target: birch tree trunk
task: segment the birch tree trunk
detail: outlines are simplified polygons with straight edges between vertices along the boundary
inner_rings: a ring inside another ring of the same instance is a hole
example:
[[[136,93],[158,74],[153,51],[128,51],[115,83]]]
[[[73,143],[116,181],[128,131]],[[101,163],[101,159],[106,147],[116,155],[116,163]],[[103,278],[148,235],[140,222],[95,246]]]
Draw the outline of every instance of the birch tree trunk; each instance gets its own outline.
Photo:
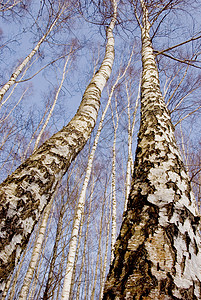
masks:
[[[111,242],[111,264],[114,258],[114,247],[116,239],[117,226],[116,221],[116,141],[118,125],[119,121],[119,117],[117,109],[117,101],[115,96],[115,107],[116,125],[115,122],[115,118],[111,108],[112,117],[114,130],[114,136],[112,152],[112,215]]]
[[[58,246],[62,231],[63,218],[65,211],[65,205],[63,204],[60,211],[59,218],[57,226],[56,236],[55,241],[54,248],[53,248],[49,271],[44,294],[43,296],[43,300],[51,299],[52,296],[53,298],[53,290],[54,284],[53,284],[55,279],[54,276],[54,268],[57,255],[57,250]]]
[[[53,197],[47,206],[44,211],[44,215],[43,215],[41,224],[39,234],[35,242],[31,258],[28,269],[26,273],[20,293],[18,297],[18,299],[22,300],[27,298],[32,280],[33,276],[37,263],[42,246],[42,245],[44,238],[48,220],[51,209],[52,207],[53,199]]]
[[[185,169],[176,145],[173,126],[171,122],[169,113],[163,100],[160,89],[159,78],[149,33],[150,28],[147,9],[143,0],[141,0],[143,19],[141,30],[142,46],[142,64],[143,68],[141,88],[141,124],[138,139],[133,180],[126,213],[115,248],[115,258],[109,272],[105,288],[103,299],[162,299],[201,299],[201,260],[200,247],[199,218],[197,213],[196,204]]]
[[[67,57],[65,61],[62,74],[62,78],[61,80],[55,96],[54,99],[53,103],[46,119],[37,137],[34,147],[34,152],[37,149],[40,142],[42,136],[44,132],[51,117],[55,107],[61,90],[65,79],[67,74],[69,70],[69,66],[67,70],[67,66],[69,62],[71,54],[71,51],[70,53]]]
[[[81,218],[85,202],[86,192],[91,173],[93,160],[101,130],[102,130],[102,124],[109,105],[110,97],[109,99],[100,122],[92,150],[89,157],[86,173],[81,193],[79,198],[76,215],[75,216],[75,220],[73,226],[69,248],[66,270],[61,298],[62,299],[69,299],[70,293],[71,282],[72,280],[73,268],[75,260],[76,247]],[[112,19],[110,24],[107,30],[107,37],[106,54],[105,59],[107,62],[110,57],[110,62],[111,68],[114,58],[114,44],[113,31],[116,20],[116,8],[117,10],[116,0],[112,1],[114,11]],[[107,73],[102,74],[103,79]],[[104,65],[104,60],[103,62]]]
[[[109,242],[110,226],[111,212],[111,207],[112,207],[111,203],[109,203],[110,207],[108,219],[106,223],[107,223],[106,236],[105,248],[105,252],[103,264],[103,269],[101,270],[102,274],[102,278],[100,286],[100,290],[99,299],[100,300],[103,298],[104,287],[106,274],[106,270],[108,258],[108,248]]]
[[[90,199],[89,204],[89,210],[87,219],[87,223],[85,235],[83,251],[82,255],[82,259],[80,269],[78,280],[78,285],[76,293],[76,300],[79,300],[80,293],[81,281],[83,273],[84,263],[86,259],[86,255],[87,241],[88,236],[89,228],[91,213],[91,207],[93,198],[94,188],[95,183],[94,182],[94,176],[92,176],[92,183]]]
[[[45,40],[49,34],[53,29],[64,10],[62,9],[61,11],[55,19],[47,31],[42,37],[34,48],[20,64],[15,70],[8,81],[6,82],[0,90],[0,103],[6,93],[15,83],[17,79],[24,69],[28,64],[37,52],[39,49],[41,45]]]
[[[44,208],[50,201],[60,180],[66,172],[70,164],[86,143],[95,125],[100,104],[101,93],[110,75],[114,59],[114,45],[113,30],[116,18],[116,4],[114,1],[114,15],[109,27],[107,29],[107,41],[105,57],[98,71],[94,76],[86,89],[77,112],[71,121],[36,150],[32,156],[28,159],[0,185],[0,260],[0,293],[4,288],[6,279],[17,263],[21,253],[25,247],[35,224]]]
[[[127,204],[130,190],[131,180],[132,162],[133,158],[132,157],[132,139],[135,125],[136,121],[136,117],[138,106],[139,99],[140,95],[140,84],[139,87],[139,91],[136,100],[135,105],[135,109],[133,115],[132,126],[131,123],[130,104],[130,97],[128,89],[128,85],[126,82],[126,91],[128,103],[127,112],[128,110],[128,155],[126,171],[126,176],[125,193],[125,197],[124,210],[125,212],[127,208]]]

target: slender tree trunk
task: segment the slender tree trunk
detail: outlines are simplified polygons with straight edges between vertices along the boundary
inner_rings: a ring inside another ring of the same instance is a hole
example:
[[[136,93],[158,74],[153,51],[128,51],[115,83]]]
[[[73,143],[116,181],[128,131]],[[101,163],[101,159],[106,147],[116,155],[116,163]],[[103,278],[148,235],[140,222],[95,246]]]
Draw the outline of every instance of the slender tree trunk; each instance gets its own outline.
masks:
[[[115,122],[115,118],[112,111],[112,115],[114,130],[114,136],[112,152],[113,156],[112,154],[112,219],[111,238],[111,264],[114,258],[114,247],[116,239],[117,226],[116,221],[116,143],[117,131],[118,127],[119,117],[117,109],[117,101],[115,98],[115,105],[116,125]]]
[[[102,209],[100,222],[98,235],[99,235],[98,243],[98,247],[96,263],[94,274],[93,286],[92,288],[90,300],[92,300],[96,299],[95,296],[96,295],[97,281],[99,269],[99,263],[99,261],[101,266],[102,264],[101,258],[102,246],[101,248],[102,237],[103,225],[104,213],[107,206],[106,197],[107,196],[105,192],[104,199],[101,201],[102,205]],[[100,268],[101,269],[102,269],[102,265]]]
[[[140,95],[140,85],[138,95],[136,99],[135,105],[135,109],[133,115],[132,126],[131,123],[130,104],[130,98],[127,82],[126,85],[126,89],[128,104],[128,109],[127,107],[128,115],[128,155],[126,172],[126,176],[125,193],[125,197],[124,210],[125,212],[127,208],[127,204],[130,190],[131,181],[132,163],[132,140],[134,129],[136,122],[136,117],[138,106],[139,99]]]
[[[105,108],[101,118],[95,138],[93,146],[90,154],[88,160],[85,177],[82,188],[79,198],[78,202],[77,209],[74,219],[73,227],[69,246],[69,250],[66,269],[66,273],[64,282],[63,293],[65,293],[65,299],[68,299],[70,294],[70,290],[73,272],[75,261],[76,248],[78,237],[80,225],[81,220],[84,208],[87,189],[91,174],[95,153],[100,135],[103,126],[103,122],[109,106],[111,99],[113,91],[114,90],[112,90]]]
[[[79,253],[81,243],[82,235],[83,226],[85,219],[84,213],[82,213],[82,215],[80,225],[77,244],[76,250],[74,263],[72,277],[71,281],[70,292],[69,299],[74,299],[74,294],[73,296],[74,290],[75,280],[76,274],[77,264]]]
[[[85,235],[84,245],[83,249],[82,258],[80,269],[78,280],[78,284],[76,294],[76,300],[79,300],[80,292],[81,282],[82,276],[84,265],[86,259],[86,255],[87,241],[89,229],[91,213],[91,208],[93,196],[94,190],[94,184],[95,186],[94,179],[94,175],[92,178],[92,185],[90,198],[89,205],[89,210],[87,220],[86,230]]]
[[[99,70],[93,77],[84,94],[80,105],[77,112],[71,121],[60,131],[54,135],[41,146],[12,174],[0,185],[0,260],[0,293],[4,288],[6,279],[17,263],[21,253],[27,243],[34,226],[44,208],[52,197],[58,184],[71,163],[86,143],[95,125],[100,104],[101,93],[110,75],[114,59],[114,45],[113,30],[116,18],[116,4],[114,4],[114,10],[115,12],[110,25],[107,29],[107,43],[105,56]]]
[[[3,87],[0,90],[0,102],[1,102],[5,94],[10,88],[10,87],[14,85],[18,77],[31,60],[35,54],[36,54],[39,49],[41,45],[45,40],[56,24],[59,18],[63,11],[62,9],[62,11],[55,19],[53,23],[52,23],[50,27],[47,31],[39,41],[32,51],[29,54],[23,61],[15,70],[11,76],[7,83],[5,83]]]
[[[101,300],[103,296],[104,287],[106,274],[106,270],[108,258],[108,250],[110,235],[109,237],[110,233],[110,227],[111,213],[112,203],[109,203],[110,207],[109,214],[107,222],[106,236],[105,251],[104,259],[103,264],[103,269],[101,270],[102,274],[102,278],[100,286],[100,289],[99,300]]]
[[[174,136],[174,129],[160,91],[159,78],[149,33],[150,27],[147,10],[145,3],[141,0],[143,13],[142,40],[142,60],[143,70],[141,88],[141,123],[138,140],[133,180],[126,213],[115,248],[115,258],[110,270],[105,287],[103,299],[186,299],[201,299],[201,265],[199,219],[197,213],[195,200],[192,194],[189,181],[179,154]]]
[[[67,68],[71,55],[71,51],[70,53],[67,57],[65,61],[63,70],[62,74],[62,78],[61,80],[55,96],[54,99],[53,103],[46,119],[39,133],[34,146],[34,152],[37,149],[40,142],[42,136],[44,132],[51,117],[55,107],[61,90],[65,79],[67,74],[69,70],[69,66],[67,70]],[[72,51],[72,48],[71,49]]]
[[[58,246],[62,231],[63,218],[65,211],[65,205],[63,204],[60,211],[59,218],[57,226],[57,230],[56,235],[55,242],[51,258],[50,267],[46,284],[45,292],[44,293],[43,300],[51,299],[53,290],[53,283],[55,279],[54,277],[54,273],[53,272],[57,255],[57,250]]]
[[[78,205],[72,232],[71,237],[69,248],[66,271],[63,288],[62,292],[61,299],[69,299],[71,283],[74,263],[75,261],[75,255],[78,233],[80,224],[81,216],[83,212],[84,204],[85,203],[86,191],[90,177],[92,166],[94,156],[98,141],[102,127],[102,123],[105,117],[102,117],[97,133],[91,153],[88,162],[85,178],[80,196],[79,198]],[[104,80],[106,75],[108,76],[107,73],[112,71],[109,69],[109,65],[111,69],[113,62],[114,58],[114,44],[113,31],[116,20],[116,4],[115,0],[113,2],[114,13],[110,24],[107,30],[107,38],[106,53],[101,68],[103,67],[102,74],[100,74],[100,70],[96,75],[100,79]],[[107,70],[103,70],[105,65],[107,66]],[[107,110],[108,105],[106,105],[106,112]],[[103,115],[106,114],[105,110]]]
[[[46,231],[41,247],[39,255],[40,259],[38,259],[36,263],[35,270],[32,283],[30,286],[30,290],[31,290],[28,296],[27,300],[34,299],[39,299],[40,292],[43,286],[44,277],[44,275],[42,280],[40,280],[39,279],[39,275],[40,277],[41,270],[43,263],[43,261],[45,257],[45,253],[48,237],[49,236],[52,222],[54,207],[52,203],[52,212],[50,212],[49,221],[46,227]],[[39,283],[39,287],[38,284],[38,282]],[[36,290],[37,288],[37,292]],[[43,223],[43,220],[42,221]],[[39,282],[40,281],[40,284]]]
[[[18,297],[18,299],[22,300],[27,298],[32,280],[34,272],[36,268],[37,262],[39,257],[43,242],[47,225],[48,220],[51,209],[52,208],[53,198],[52,198],[50,202],[47,206],[44,211],[44,215],[42,217],[42,222],[41,222],[39,234],[35,242],[31,258],[28,269],[25,276],[22,288]]]

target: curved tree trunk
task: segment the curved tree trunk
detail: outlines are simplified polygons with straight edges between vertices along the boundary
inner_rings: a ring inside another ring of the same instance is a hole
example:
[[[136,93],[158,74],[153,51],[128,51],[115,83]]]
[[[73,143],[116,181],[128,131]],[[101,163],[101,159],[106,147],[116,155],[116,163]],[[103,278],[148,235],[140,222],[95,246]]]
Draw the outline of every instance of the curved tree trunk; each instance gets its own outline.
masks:
[[[34,226],[43,210],[50,201],[58,184],[66,172],[72,161],[77,155],[86,143],[95,125],[100,104],[101,93],[110,75],[114,59],[114,45],[113,30],[115,23],[116,14],[112,20],[110,25],[107,30],[107,43],[105,56],[99,70],[93,77],[84,94],[80,105],[75,115],[71,121],[36,150],[23,164],[0,185],[0,279],[0,293],[5,285],[5,280],[16,265],[22,251],[28,242],[29,238]]]
[[[115,257],[106,282],[103,299],[162,299],[201,299],[201,260],[200,247],[199,218],[197,213],[195,200],[191,191],[190,184],[179,153],[174,136],[174,129],[160,90],[159,78],[149,33],[150,27],[147,9],[143,0],[141,0],[143,14],[142,39],[142,60],[143,70],[141,88],[141,124],[138,139],[133,179],[127,209],[115,249]]]
[[[70,290],[73,272],[73,268],[75,261],[76,247],[78,235],[81,219],[83,212],[85,202],[86,192],[91,173],[93,160],[95,153],[98,141],[102,128],[102,124],[109,105],[111,99],[109,98],[105,109],[102,116],[92,149],[89,158],[85,177],[81,193],[79,199],[76,213],[70,240],[69,249],[65,274],[63,288],[61,296],[61,299],[69,299],[70,295]],[[113,31],[116,20],[116,12],[117,6],[115,0],[113,0],[113,5],[114,13],[111,21],[109,26],[107,30],[107,40],[105,62],[110,62],[111,68],[113,63],[114,57],[114,44]]]

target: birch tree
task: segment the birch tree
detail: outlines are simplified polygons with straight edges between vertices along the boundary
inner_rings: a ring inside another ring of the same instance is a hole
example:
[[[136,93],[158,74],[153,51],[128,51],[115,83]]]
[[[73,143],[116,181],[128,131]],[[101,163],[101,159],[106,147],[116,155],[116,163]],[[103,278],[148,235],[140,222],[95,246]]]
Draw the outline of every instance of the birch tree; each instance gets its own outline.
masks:
[[[57,12],[54,11],[54,9],[51,4],[50,14],[48,20],[51,23],[47,25],[47,29],[35,46],[22,62],[17,66],[10,77],[10,79],[1,87],[0,92],[0,102],[1,102],[4,96],[8,91],[16,82],[18,78],[31,61],[32,59],[39,50],[41,46],[53,30],[61,21],[62,16],[66,19],[68,14],[70,15],[72,8],[75,4],[66,1],[62,6],[62,2],[59,3]],[[56,15],[55,16],[52,21],[50,21],[53,15]],[[25,73],[28,70],[26,69]],[[63,15],[66,14],[66,16]]]
[[[133,166],[132,147],[132,141],[134,129],[136,122],[136,117],[138,106],[139,99],[140,95],[140,84],[139,87],[138,94],[135,103],[135,110],[134,108],[132,123],[131,122],[131,115],[130,110],[131,98],[129,90],[128,84],[126,81],[126,91],[128,103],[127,111],[128,113],[128,156],[126,170],[126,175],[125,192],[125,196],[124,211],[126,210],[127,206],[128,199],[130,190],[131,178],[131,173],[133,170]]]
[[[34,272],[36,268],[37,261],[39,257],[40,252],[44,238],[48,220],[50,212],[52,207],[54,197],[53,199],[53,196],[51,200],[48,204],[44,211],[44,215],[42,217],[42,222],[41,222],[39,234],[35,242],[31,258],[28,269],[26,273],[20,293],[18,297],[20,299],[26,299],[28,295],[32,279]]]
[[[98,71],[94,76],[86,89],[77,112],[71,121],[42,145],[12,174],[0,185],[1,203],[1,228],[1,245],[0,260],[1,264],[0,268],[1,286],[1,291],[4,287],[5,281],[16,264],[22,251],[27,243],[34,226],[44,208],[50,201],[61,179],[66,172],[70,164],[86,143],[95,125],[100,104],[100,99],[101,93],[110,75],[114,58],[114,43],[113,32],[116,16],[116,4],[114,1],[114,15],[110,24],[106,32],[107,40],[105,56],[101,65]]]
[[[100,134],[102,128],[102,124],[109,105],[110,99],[109,97],[109,99],[102,117],[94,143],[88,162],[85,178],[83,185],[83,186],[79,199],[77,210],[75,217],[75,221],[73,225],[73,227],[71,239],[69,249],[66,271],[61,299],[69,299],[71,283],[73,271],[73,265],[74,267],[76,249],[77,239],[79,229],[82,215],[85,201],[86,193],[86,189],[88,185],[89,180],[91,173],[92,165],[95,152]],[[111,3],[113,3],[113,8],[114,10],[112,19],[109,26],[107,30],[111,32],[111,36],[113,31],[113,30],[116,20],[116,16],[117,4],[115,0]],[[110,37],[113,38],[113,36]],[[107,41],[110,42],[110,40]]]
[[[115,248],[115,257],[107,278],[103,299],[201,299],[201,265],[199,219],[195,199],[192,193],[189,180],[179,153],[174,136],[174,130],[169,113],[164,102],[160,88],[159,77],[150,36],[151,24],[149,20],[148,1],[140,0],[142,19],[140,19],[136,9],[135,13],[141,29],[142,57],[141,108],[141,123],[138,138],[133,178],[125,216]],[[172,1],[163,3],[152,1],[152,10],[154,5],[158,7],[163,11]]]
[[[113,261],[114,255],[114,246],[116,239],[117,226],[116,221],[116,146],[117,132],[119,121],[119,114],[117,110],[117,100],[115,96],[115,113],[114,115],[111,107],[112,118],[114,130],[114,137],[112,151],[112,223],[111,242],[111,262]],[[116,118],[116,124],[115,121],[115,116]]]

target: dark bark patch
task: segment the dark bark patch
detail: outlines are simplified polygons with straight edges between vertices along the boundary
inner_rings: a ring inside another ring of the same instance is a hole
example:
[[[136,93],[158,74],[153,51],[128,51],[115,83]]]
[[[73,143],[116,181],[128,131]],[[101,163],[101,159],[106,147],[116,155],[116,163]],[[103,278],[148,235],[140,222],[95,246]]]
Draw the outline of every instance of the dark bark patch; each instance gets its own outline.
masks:
[[[166,227],[164,229],[171,244],[171,247],[174,253],[174,258],[173,265],[175,265],[177,255],[177,251],[174,246],[174,238],[178,236],[179,232],[178,227],[173,223],[174,224],[170,224]]]
[[[188,210],[184,207],[185,208],[180,210],[179,219],[180,223],[183,225],[185,221],[188,217],[189,215]]]
[[[160,281],[160,293],[166,295],[170,296],[171,298],[175,300],[179,300],[179,298],[173,296],[172,292],[175,286],[172,276],[168,273],[167,276],[167,278]]]
[[[184,240],[186,244],[187,250],[189,253],[189,247],[191,240],[189,235],[187,231],[186,231],[184,235]]]
[[[178,187],[176,183],[170,180],[166,183],[167,188],[171,188],[176,192],[178,189]]]
[[[182,296],[182,300],[197,300],[199,299],[195,296],[194,291],[194,286],[193,284],[190,288],[186,289],[181,289],[181,290],[180,292]]]
[[[168,218],[169,222],[172,216],[173,216],[174,210],[174,206],[173,202],[171,202],[163,206],[165,207],[167,211]]]
[[[177,237],[179,232],[179,230],[177,226],[173,223],[171,224],[169,224],[165,229],[166,232],[168,237],[170,239],[172,246],[174,242],[174,237]]]
[[[23,188],[20,186],[18,186],[15,191],[15,196],[20,198],[21,197],[23,196],[25,192]]]
[[[191,224],[194,234],[195,234],[200,222],[200,217],[198,216],[193,216],[192,214],[191,220]]]
[[[195,254],[197,255],[199,251],[196,240],[195,239],[194,237],[194,241],[193,246]]]
[[[182,275],[184,273],[185,265],[186,257],[184,254],[182,260],[181,265],[181,269]]]

